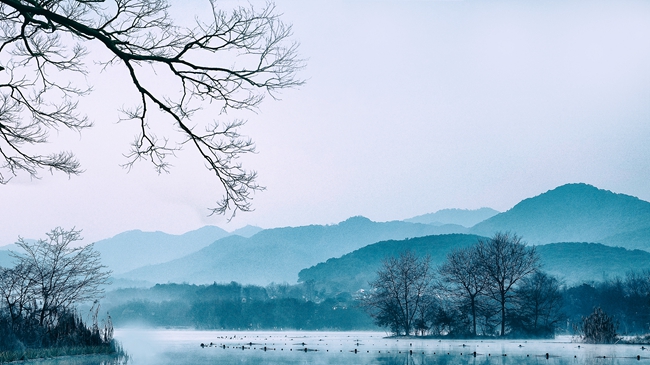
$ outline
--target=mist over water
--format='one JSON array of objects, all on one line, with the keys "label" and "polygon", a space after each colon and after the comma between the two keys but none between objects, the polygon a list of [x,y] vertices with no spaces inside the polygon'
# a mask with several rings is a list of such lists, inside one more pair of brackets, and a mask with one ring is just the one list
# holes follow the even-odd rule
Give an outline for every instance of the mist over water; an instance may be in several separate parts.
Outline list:
[{"label": "mist over water", "polygon": [[571,337],[565,336],[547,340],[448,340],[409,338],[387,339],[384,332],[330,332],[308,331],[212,331],[149,329],[116,329],[115,338],[120,341],[128,355],[128,359],[118,359],[99,355],[62,357],[54,359],[25,361],[20,363],[35,365],[144,365],[238,364],[293,365],[297,364],[424,365],[431,364],[462,365],[504,365],[527,364],[560,365],[607,365],[650,364],[650,350],[642,350],[640,345],[592,345],[573,342]]},{"label": "mist over water", "polygon": [[[129,356],[128,364],[135,365],[166,364],[211,364],[215,363],[262,364],[278,365],[285,364],[494,364],[603,365],[650,363],[650,352],[641,349],[641,345],[593,345],[571,342],[571,337],[563,336],[553,340],[484,340],[390,339],[382,332],[255,331],[210,331],[142,329],[117,329],[115,338],[121,342]],[[641,356],[641,360],[637,360],[637,355]]]}]

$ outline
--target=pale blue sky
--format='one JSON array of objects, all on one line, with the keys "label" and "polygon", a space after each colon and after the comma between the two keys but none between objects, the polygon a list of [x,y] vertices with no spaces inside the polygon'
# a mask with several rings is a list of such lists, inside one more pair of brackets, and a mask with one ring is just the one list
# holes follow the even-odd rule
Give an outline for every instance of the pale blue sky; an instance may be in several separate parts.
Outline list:
[{"label": "pale blue sky", "polygon": [[[253,213],[239,214],[228,224],[224,217],[207,217],[207,208],[222,194],[191,150],[182,153],[170,175],[158,176],[143,162],[128,174],[119,167],[134,132],[130,125],[116,124],[117,108],[129,102],[129,84],[121,84],[120,68],[88,77],[96,92],[81,105],[98,126],[80,136],[61,134],[61,144],[77,152],[87,172],[79,178],[45,174],[40,182],[19,178],[0,188],[1,219],[0,245],[13,242],[19,236],[38,237],[54,226],[82,228],[88,241],[101,239],[129,229],[158,230],[177,234],[211,223],[231,231],[247,224],[269,227],[336,223],[353,215],[363,215],[378,221],[401,219],[445,208],[477,208],[485,206],[504,211],[520,201],[566,183],[583,182],[650,201],[650,3],[643,1],[300,1],[280,0],[275,2],[285,21],[293,24],[295,36],[309,65],[301,74],[309,81],[302,88],[283,92],[281,101],[266,100],[258,114],[248,114],[249,124],[242,130],[256,141],[259,153],[243,160],[248,167],[257,170],[266,191],[255,194]],[[179,1],[184,16],[199,6]]]}]

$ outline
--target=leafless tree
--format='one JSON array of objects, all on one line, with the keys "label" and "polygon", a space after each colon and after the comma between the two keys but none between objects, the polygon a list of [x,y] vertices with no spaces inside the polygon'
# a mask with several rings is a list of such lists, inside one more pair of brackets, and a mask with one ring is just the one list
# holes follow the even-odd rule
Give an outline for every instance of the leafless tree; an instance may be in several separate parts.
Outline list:
[{"label": "leafless tree", "polygon": [[477,257],[482,272],[487,276],[486,293],[500,305],[501,325],[500,335],[504,336],[506,332],[506,310],[512,298],[513,290],[520,280],[539,269],[540,265],[538,256],[534,247],[527,247],[520,237],[514,234],[497,232],[491,239],[480,239],[476,247]]},{"label": "leafless tree", "polygon": [[556,327],[565,317],[562,311],[563,299],[560,286],[560,282],[554,277],[539,271],[522,279],[521,283],[515,291],[514,310],[514,314],[511,318],[511,324],[516,322],[520,332],[531,335],[540,336],[550,336],[554,335]]},{"label": "leafless tree", "polygon": [[377,273],[377,279],[370,284],[373,290],[370,294],[362,298],[362,303],[374,318],[378,325],[390,327],[396,334],[410,335],[415,328],[417,317],[423,317],[434,298],[432,294],[432,287],[433,271],[430,266],[430,256],[419,258],[412,252],[407,251],[396,257],[390,257],[384,260],[381,268]]},{"label": "leafless tree", "polygon": [[9,315],[15,331],[22,323],[22,319],[28,316],[33,309],[31,304],[34,300],[32,283],[29,273],[30,267],[23,264],[19,264],[9,268],[0,268],[0,294],[2,297],[2,304],[0,308],[5,307]]},{"label": "leafless tree", "polygon": [[[209,0],[211,12],[197,18],[193,27],[181,27],[174,23],[167,0],[0,0],[0,162],[0,183],[5,183],[22,171],[36,178],[42,168],[74,175],[83,172],[72,151],[65,151],[42,154],[38,146],[46,143],[51,131],[63,128],[81,131],[93,125],[78,109],[78,99],[90,93],[90,87],[70,81],[91,71],[83,62],[89,55],[88,47],[95,44],[105,51],[93,53],[93,60],[105,69],[114,66],[130,78],[130,85],[139,97],[132,106],[123,109],[124,119],[135,121],[136,136],[125,163],[128,168],[141,158],[150,161],[159,173],[170,171],[168,156],[190,144],[226,191],[211,212],[220,213],[250,210],[251,193],[262,188],[256,182],[256,172],[243,169],[237,157],[255,150],[253,141],[240,135],[239,130],[244,121],[196,120],[197,112],[204,108],[217,108],[218,112],[241,109],[256,110],[265,95],[275,97],[278,90],[302,85],[295,73],[304,65],[297,55],[297,43],[290,41],[292,28],[282,22],[271,2],[258,11],[251,6],[241,6],[229,11],[217,9],[216,0]],[[164,87],[160,87],[160,80],[168,80]],[[145,77],[153,71],[156,77]]]},{"label": "leafless tree", "polygon": [[472,335],[477,336],[477,319],[478,301],[480,297],[486,290],[487,279],[480,267],[476,247],[472,246],[473,247],[461,248],[454,250],[448,254],[445,262],[438,270],[442,291],[446,293],[448,297],[457,302],[458,306],[467,304],[471,313],[472,321]]},{"label": "leafless tree", "polygon": [[639,271],[631,271],[626,273],[625,282],[625,292],[628,297],[642,298],[646,298],[650,297],[650,270],[646,269]]},{"label": "leafless tree", "polygon": [[75,304],[88,301],[94,301],[102,295],[103,290],[100,286],[106,284],[110,274],[100,262],[99,252],[94,250],[93,244],[80,247],[70,247],[73,243],[81,240],[80,230],[56,228],[47,234],[48,239],[30,242],[20,238],[16,244],[25,252],[21,253],[12,252],[17,267],[22,269],[9,272],[14,280],[19,282],[18,288],[14,290],[14,297],[20,298],[27,297],[32,304],[31,310],[35,313],[39,326],[51,328],[62,314],[70,311]]}]

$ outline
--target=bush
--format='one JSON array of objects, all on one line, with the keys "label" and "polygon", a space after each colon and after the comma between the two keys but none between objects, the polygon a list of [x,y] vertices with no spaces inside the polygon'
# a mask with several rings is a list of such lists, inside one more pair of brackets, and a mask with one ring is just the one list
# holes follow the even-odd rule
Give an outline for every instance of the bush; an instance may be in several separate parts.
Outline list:
[{"label": "bush", "polygon": [[21,341],[17,338],[13,332],[9,318],[1,313],[0,314],[0,352],[5,351],[22,351],[26,348]]},{"label": "bush", "polygon": [[582,320],[582,332],[584,341],[588,343],[603,344],[609,344],[617,341],[617,335],[616,331],[619,324],[616,322],[599,307],[597,307],[592,314]]}]

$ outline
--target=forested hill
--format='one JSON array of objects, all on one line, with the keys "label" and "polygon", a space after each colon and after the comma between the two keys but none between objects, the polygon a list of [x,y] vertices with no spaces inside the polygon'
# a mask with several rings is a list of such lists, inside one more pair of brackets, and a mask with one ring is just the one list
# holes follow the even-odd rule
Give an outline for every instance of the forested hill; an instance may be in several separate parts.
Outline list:
[{"label": "forested hill", "polygon": [[327,261],[303,270],[299,274],[299,281],[304,282],[312,280],[318,284],[327,286],[331,291],[346,291],[353,292],[361,288],[368,288],[368,282],[374,280],[375,274],[384,258],[392,256],[398,256],[401,252],[409,250],[420,256],[430,255],[432,264],[435,266],[443,263],[446,258],[447,253],[453,249],[475,245],[480,237],[475,235],[461,234],[449,234],[447,235],[437,235],[401,240],[393,240],[380,242],[364,247],[338,258],[332,258]]},{"label": "forested hill", "polygon": [[[538,244],[557,242],[603,242],[607,237],[650,227],[650,203],[628,195],[618,194],[586,184],[566,184],[535,197],[523,200],[508,211],[494,216],[472,227],[468,232],[480,235],[490,236],[497,231],[508,231],[516,233],[529,243]],[[638,244],[632,247],[620,240],[616,242],[625,248],[643,248],[650,251],[650,240],[643,247]]]},{"label": "forested hill", "polygon": [[332,257],[337,257],[369,244],[388,239],[400,239],[452,232],[465,228],[453,225],[437,226],[396,221],[390,222],[375,222],[363,217],[354,217],[335,225],[320,225],[267,229],[249,238],[236,238],[226,237],[195,253],[166,263],[141,268],[119,276],[125,279],[150,281],[154,283],[183,282],[200,284],[205,283],[238,281],[249,284],[266,285],[272,282],[284,282],[295,283],[300,270]]},{"label": "forested hill", "polygon": [[642,250],[630,250],[620,247],[612,247],[597,243],[568,243],[555,243],[537,246],[536,249],[542,260],[543,270],[559,278],[569,285],[580,284],[584,282],[596,282],[619,277],[623,278],[630,270],[637,270],[650,269],[650,253]]},{"label": "forested hill", "polygon": [[[436,266],[442,264],[446,258],[447,253],[456,248],[474,245],[480,237],[474,235],[452,234],[416,238],[407,240],[378,242],[337,258],[333,258],[300,272],[299,280],[303,282],[312,280],[319,286],[334,291],[355,291],[362,288],[367,289],[369,282],[375,279],[375,274],[381,265],[382,259],[396,255],[407,249],[421,255],[431,254],[432,265]],[[605,278],[623,277],[630,270],[650,269],[650,253],[639,250],[631,250],[594,243],[554,243],[535,247],[542,262],[542,269],[564,281],[568,286],[586,282],[601,281]]]},{"label": "forested hill", "polygon": [[646,227],[634,231],[619,233],[605,238],[599,241],[600,242],[607,245],[612,246],[624,247],[630,249],[639,249],[643,250],[650,251],[650,227]]}]

